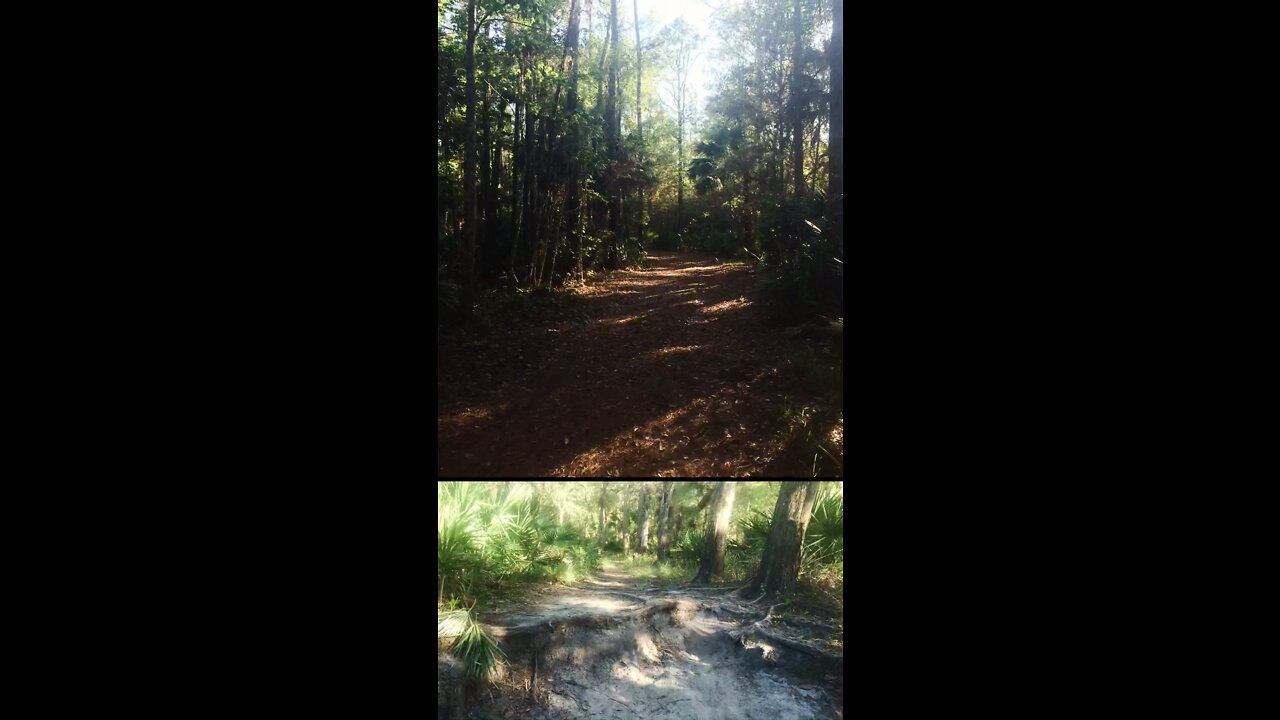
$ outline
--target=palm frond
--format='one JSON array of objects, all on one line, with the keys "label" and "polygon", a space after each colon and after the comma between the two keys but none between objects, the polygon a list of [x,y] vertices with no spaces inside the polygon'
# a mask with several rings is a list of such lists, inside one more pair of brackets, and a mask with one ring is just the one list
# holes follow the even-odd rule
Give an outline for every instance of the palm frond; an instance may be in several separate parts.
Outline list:
[{"label": "palm frond", "polygon": [[492,673],[506,658],[505,653],[496,641],[486,633],[473,619],[470,611],[465,609],[438,611],[438,638],[456,638],[449,651],[463,661],[466,673],[473,678],[487,679]]}]

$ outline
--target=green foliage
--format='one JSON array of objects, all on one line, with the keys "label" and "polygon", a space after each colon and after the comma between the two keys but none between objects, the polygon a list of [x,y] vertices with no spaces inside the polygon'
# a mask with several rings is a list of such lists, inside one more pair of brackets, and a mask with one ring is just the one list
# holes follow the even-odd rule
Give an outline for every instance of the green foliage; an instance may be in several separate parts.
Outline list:
[{"label": "green foliage", "polygon": [[668,562],[658,562],[654,553],[637,553],[625,558],[618,557],[616,560],[625,574],[633,577],[657,581],[684,582],[688,580],[696,569],[696,560],[692,563],[673,554]]},{"label": "green foliage", "polygon": [[[843,379],[842,364],[838,355],[825,351],[819,346],[808,346],[801,344],[787,351],[786,367],[788,375],[799,381],[800,385],[813,394],[831,396],[841,400],[843,396]],[[798,337],[810,331],[804,328],[791,328],[784,332]]]},{"label": "green foliage", "polygon": [[756,509],[751,515],[740,520],[739,525],[744,537],[743,544],[762,551],[771,528],[772,518],[771,514]]},{"label": "green foliage", "polygon": [[489,498],[487,485],[482,483],[449,482],[438,484],[438,577],[441,602],[451,598],[490,599],[510,592],[512,580],[523,581],[554,580],[570,582],[590,574],[599,566],[599,554],[593,540],[585,539],[572,529],[559,525],[551,515],[552,509],[523,483],[498,483],[494,497]]},{"label": "green foliage", "polygon": [[[843,505],[841,497],[833,493],[827,493],[819,498],[815,504],[806,535],[806,549],[804,561],[810,573],[820,571],[821,567],[839,563],[842,578],[843,538]],[[802,572],[807,568],[803,563]]]},{"label": "green foliage", "polygon": [[466,675],[478,679],[487,679],[506,657],[496,640],[489,636],[474,620],[469,610],[465,609],[438,610],[438,639],[453,639],[450,652],[463,661]]},{"label": "green foliage", "polygon": [[698,563],[705,547],[706,539],[705,529],[686,529],[671,549],[671,556],[687,562]]}]

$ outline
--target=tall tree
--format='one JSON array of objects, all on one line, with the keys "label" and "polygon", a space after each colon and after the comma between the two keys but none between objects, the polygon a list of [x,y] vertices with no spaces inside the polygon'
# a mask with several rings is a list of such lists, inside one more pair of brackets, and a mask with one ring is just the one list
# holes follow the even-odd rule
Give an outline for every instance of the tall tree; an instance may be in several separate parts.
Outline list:
[{"label": "tall tree", "polygon": [[495,197],[492,191],[492,150],[493,146],[491,128],[491,82],[485,80],[483,84],[483,95],[479,112],[481,147],[479,166],[481,196],[480,211],[481,221],[478,225],[479,231],[479,240],[477,250],[480,267],[485,267],[486,249],[491,243],[495,235]]},{"label": "tall tree", "polygon": [[708,511],[706,540],[698,570],[692,582],[698,583],[719,581],[722,577],[724,570],[724,556],[730,519],[736,488],[736,481],[719,481],[713,493],[710,507]]},{"label": "tall tree", "polygon": [[[525,53],[516,58],[517,72],[516,89],[514,101],[513,128],[511,205],[512,229],[507,271],[516,280],[515,265],[520,235],[521,211],[523,198],[521,181],[524,156],[522,141],[524,102]],[[519,37],[515,26],[508,20],[508,37],[512,38],[513,44]]]},{"label": "tall tree", "polygon": [[833,0],[833,31],[830,49],[831,94],[830,107],[830,162],[828,200],[828,215],[831,225],[831,236],[836,245],[837,257],[843,260],[843,91],[843,0]]},{"label": "tall tree", "polygon": [[565,217],[565,232],[568,239],[572,240],[577,268],[581,280],[582,272],[582,240],[579,228],[580,220],[580,203],[579,186],[581,182],[581,169],[578,156],[582,149],[581,128],[575,116],[578,110],[579,99],[578,94],[579,67],[578,63],[579,47],[579,33],[578,0],[573,0],[573,8],[571,12],[570,37],[565,41],[571,46],[571,64],[567,113],[570,125],[570,174]]},{"label": "tall tree", "polygon": [[649,543],[649,510],[651,490],[651,484],[647,481],[642,484],[642,491],[639,509],[638,530],[638,548],[640,552],[647,552]]},{"label": "tall tree", "polygon": [[[640,39],[638,8],[638,0],[633,0],[633,13],[635,28],[637,66],[636,89],[637,138],[642,153],[644,147],[643,143],[642,120],[641,82],[642,74],[642,47]],[[642,188],[639,193],[640,197],[640,209],[637,220],[638,236],[639,242],[643,243],[644,235],[645,201],[645,195]]]},{"label": "tall tree", "polygon": [[771,526],[760,565],[745,593],[750,598],[763,592],[766,597],[777,598],[793,594],[796,588],[805,535],[820,485],[818,481],[783,481],[776,504]]},{"label": "tall tree", "polygon": [[801,91],[804,50],[804,31],[802,7],[802,0],[793,0],[793,15],[794,43],[792,62],[791,103],[795,199],[797,203],[802,200],[805,194],[805,180],[803,172],[804,145],[803,136],[803,104]]},{"label": "tall tree", "polygon": [[[577,65],[579,30],[579,0],[571,0],[569,22],[565,40],[565,51],[562,57],[561,76],[564,73],[567,62],[570,76],[567,105],[565,116],[571,125],[571,132],[576,126],[574,119],[577,107]],[[564,233],[574,235],[577,219],[577,208],[576,185],[577,181],[576,136],[570,142],[565,163],[572,166],[566,194],[566,210],[563,229]],[[544,275],[548,287],[554,286],[554,272],[558,254],[560,233],[553,232]],[[553,104],[553,118],[557,113],[560,90],[557,86],[556,98]],[[556,133],[552,132],[550,142],[554,146]]]},{"label": "tall tree", "polygon": [[663,481],[658,520],[658,544],[657,557],[659,561],[665,561],[668,555],[670,542],[670,533],[668,525],[670,520],[671,500],[674,485],[674,481]]},{"label": "tall tree", "polygon": [[622,197],[621,192],[621,184],[618,180],[621,160],[620,127],[620,114],[617,102],[617,91],[619,70],[617,16],[617,0],[611,0],[610,32],[612,39],[612,45],[610,49],[610,66],[608,80],[608,97],[606,109],[606,150],[609,166],[607,173],[609,180],[606,189],[609,196],[609,210],[608,229],[610,233],[608,259],[610,267],[617,267],[620,261],[619,244],[621,229]]},{"label": "tall tree", "polygon": [[466,84],[465,94],[466,132],[464,140],[463,179],[464,228],[463,226],[461,308],[464,316],[470,316],[475,286],[474,259],[476,238],[476,126],[475,47],[478,30],[476,22],[476,0],[468,0],[467,15],[466,57],[465,62]]},{"label": "tall tree", "polygon": [[677,19],[669,28],[673,35],[672,56],[672,69],[675,74],[667,88],[676,112],[677,168],[677,226],[682,232],[685,215],[684,206],[684,180],[686,172],[683,153],[685,130],[688,120],[688,78],[694,54],[699,38],[682,19]]}]

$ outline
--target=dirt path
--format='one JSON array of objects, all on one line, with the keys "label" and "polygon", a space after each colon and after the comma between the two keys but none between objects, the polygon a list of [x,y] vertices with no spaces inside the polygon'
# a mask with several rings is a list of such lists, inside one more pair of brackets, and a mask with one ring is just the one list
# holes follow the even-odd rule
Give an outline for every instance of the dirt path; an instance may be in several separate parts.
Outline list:
[{"label": "dirt path", "polygon": [[[661,253],[651,256],[648,270],[618,272],[607,280],[543,301],[546,311],[533,317],[505,318],[481,332],[441,340],[438,346],[438,473],[443,476],[767,476],[807,474],[810,459],[787,451],[797,444],[788,411],[806,402],[830,402],[788,380],[786,342],[781,326],[763,313],[747,266],[693,254]],[[820,431],[842,454],[843,426],[832,418]]]},{"label": "dirt path", "polygon": [[597,578],[576,588],[556,588],[521,606],[497,609],[483,616],[488,632],[501,639],[509,658],[490,708],[500,716],[553,720],[573,718],[605,718],[657,720],[838,720],[843,713],[842,687],[836,678],[838,658],[815,656],[775,642],[789,632],[771,623],[754,624],[764,613],[728,596],[724,589],[657,586],[607,565]]}]

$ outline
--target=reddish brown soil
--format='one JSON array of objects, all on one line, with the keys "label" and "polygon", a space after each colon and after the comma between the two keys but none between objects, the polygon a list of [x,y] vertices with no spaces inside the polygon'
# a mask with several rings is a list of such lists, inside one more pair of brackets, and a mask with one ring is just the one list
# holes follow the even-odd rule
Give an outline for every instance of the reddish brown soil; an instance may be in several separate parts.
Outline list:
[{"label": "reddish brown soil", "polygon": [[[475,325],[438,336],[438,474],[442,476],[808,476],[813,469],[817,442],[843,461],[843,418],[835,394],[799,380],[787,359],[806,349],[765,313],[747,266],[692,254],[665,252],[650,256],[648,269],[617,272],[598,282],[552,295],[494,298]],[[836,462],[819,454],[818,474],[836,474]]]}]

